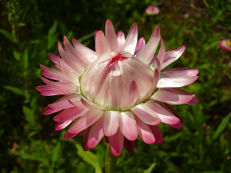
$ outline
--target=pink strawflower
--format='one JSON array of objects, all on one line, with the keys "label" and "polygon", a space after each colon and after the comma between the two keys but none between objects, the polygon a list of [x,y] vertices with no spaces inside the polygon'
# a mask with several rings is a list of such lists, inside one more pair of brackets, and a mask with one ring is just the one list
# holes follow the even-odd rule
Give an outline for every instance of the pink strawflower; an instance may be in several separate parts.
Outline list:
[{"label": "pink strawflower", "polygon": [[[43,96],[64,95],[64,97],[49,105],[43,110],[43,115],[48,115],[59,112],[53,119],[56,123],[55,130],[61,130],[68,126],[69,128],[63,137],[67,138],[71,138],[79,134],[84,134],[83,145],[84,150],[88,150],[94,147],[105,137],[109,143],[112,154],[116,156],[120,155],[124,145],[128,151],[133,151],[135,142],[138,136],[147,144],[162,143],[163,139],[158,124],[164,123],[175,128],[181,129],[182,125],[179,118],[169,105],[188,104],[198,103],[195,95],[177,88],[188,85],[197,80],[198,69],[182,68],[163,69],[167,66],[179,58],[185,50],[185,46],[172,50],[166,52],[164,42],[161,38],[159,27],[157,25],[146,45],[143,37],[138,40],[138,29],[136,24],[133,24],[126,38],[123,32],[119,31],[116,36],[114,28],[110,20],[106,20],[105,34],[100,30],[95,33],[95,51],[91,50],[80,43],[76,40],[72,39],[73,47],[66,37],[64,37],[64,49],[59,41],[58,46],[60,56],[49,54],[50,58],[54,63],[57,69],[51,69],[41,65],[43,78],[41,78],[45,85],[37,86],[37,89]],[[160,41],[161,43],[159,52],[155,54]]]},{"label": "pink strawflower", "polygon": [[220,48],[226,51],[227,51],[231,52],[231,40],[221,40],[219,43]]},{"label": "pink strawflower", "polygon": [[153,5],[150,5],[146,8],[145,13],[148,15],[155,15],[159,14],[160,11],[158,7]]}]

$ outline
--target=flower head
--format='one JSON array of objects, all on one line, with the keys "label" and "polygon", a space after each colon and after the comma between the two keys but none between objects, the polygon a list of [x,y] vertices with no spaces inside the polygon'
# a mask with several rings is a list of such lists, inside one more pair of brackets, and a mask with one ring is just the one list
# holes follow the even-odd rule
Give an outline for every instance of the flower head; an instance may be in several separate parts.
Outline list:
[{"label": "flower head", "polygon": [[153,5],[149,5],[145,10],[145,12],[147,15],[151,15],[151,16],[159,14],[160,11],[158,7]]},{"label": "flower head", "polygon": [[226,51],[227,51],[231,52],[231,40],[221,40],[219,43],[220,48]]},{"label": "flower head", "polygon": [[[60,42],[58,44],[59,56],[49,54],[50,58],[54,63],[56,69],[51,69],[41,65],[43,78],[41,78],[45,85],[37,86],[37,90],[44,96],[65,95],[55,102],[47,106],[43,111],[44,116],[59,112],[53,119],[56,123],[55,130],[61,130],[69,126],[64,138],[71,138],[79,134],[84,134],[83,145],[84,150],[88,150],[94,147],[105,137],[109,143],[112,154],[116,156],[120,155],[124,146],[131,152],[134,148],[135,141],[138,136],[147,144],[163,143],[163,138],[158,127],[159,123],[164,123],[178,129],[183,128],[179,118],[169,105],[188,104],[193,104],[197,102],[195,95],[177,88],[191,84],[197,79],[198,69],[182,68],[165,69],[164,68],[179,58],[185,49],[185,45],[179,48],[174,50],[165,51],[165,47],[164,42],[161,38],[159,27],[156,27],[147,43],[142,36],[138,41],[138,32],[137,25],[133,24],[126,38],[123,32],[119,31],[116,36],[114,28],[110,20],[107,20],[105,28],[105,35],[102,30],[95,33],[95,51],[91,50],[80,43],[76,40],[72,39],[73,47],[66,37],[64,37],[64,49]],[[160,41],[161,43],[160,50],[156,53]]]}]

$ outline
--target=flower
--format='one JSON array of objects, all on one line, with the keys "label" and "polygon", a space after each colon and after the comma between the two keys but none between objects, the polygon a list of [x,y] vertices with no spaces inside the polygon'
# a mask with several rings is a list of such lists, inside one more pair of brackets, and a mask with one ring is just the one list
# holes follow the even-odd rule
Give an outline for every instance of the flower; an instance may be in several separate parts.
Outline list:
[{"label": "flower", "polygon": [[[162,143],[163,139],[158,124],[164,123],[178,129],[183,128],[179,118],[169,105],[188,104],[198,103],[195,95],[177,88],[191,84],[197,79],[198,69],[182,68],[163,69],[167,66],[179,58],[185,49],[185,45],[179,48],[174,50],[165,51],[165,44],[161,37],[158,25],[153,32],[146,45],[145,40],[142,36],[138,41],[138,29],[136,24],[133,24],[126,38],[123,32],[119,31],[116,36],[114,28],[110,20],[106,20],[105,34],[100,30],[95,32],[95,51],[91,50],[80,43],[76,40],[72,39],[73,47],[66,37],[64,37],[64,49],[59,41],[58,46],[60,56],[49,54],[50,58],[57,69],[52,69],[41,65],[43,78],[41,78],[45,85],[37,86],[37,90],[44,96],[65,95],[55,102],[47,106],[43,111],[44,116],[59,112],[53,119],[56,123],[55,130],[61,130],[68,126],[69,128],[63,137],[67,138],[71,138],[79,134],[84,134],[83,144],[82,145],[84,150],[88,150],[94,147],[100,142],[104,136],[109,143],[112,154],[116,156],[120,155],[124,145],[128,151],[133,151],[135,142],[138,136],[147,144]],[[160,49],[156,55],[156,51],[160,41],[161,43]]]},{"label": "flower", "polygon": [[221,40],[219,43],[220,48],[226,51],[227,51],[231,52],[231,40]]},{"label": "flower", "polygon": [[156,6],[150,5],[146,8],[145,12],[147,15],[151,15],[151,16],[159,14],[160,11],[158,7]]}]

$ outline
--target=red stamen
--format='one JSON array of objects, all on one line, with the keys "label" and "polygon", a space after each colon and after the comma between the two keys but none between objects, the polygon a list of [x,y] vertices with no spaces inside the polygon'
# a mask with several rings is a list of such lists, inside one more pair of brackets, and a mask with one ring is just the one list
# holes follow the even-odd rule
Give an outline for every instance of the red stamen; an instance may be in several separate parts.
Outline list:
[{"label": "red stamen", "polygon": [[128,59],[128,57],[124,57],[122,54],[118,53],[117,55],[110,60],[107,66],[109,67],[115,63],[119,61],[124,61],[122,60]]}]

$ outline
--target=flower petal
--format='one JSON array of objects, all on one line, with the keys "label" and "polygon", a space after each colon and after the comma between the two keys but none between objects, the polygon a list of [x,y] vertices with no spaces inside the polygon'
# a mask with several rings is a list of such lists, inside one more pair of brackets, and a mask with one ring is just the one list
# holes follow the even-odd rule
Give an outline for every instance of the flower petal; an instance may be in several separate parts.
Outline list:
[{"label": "flower petal", "polygon": [[109,51],[109,48],[105,37],[103,31],[99,30],[101,31],[96,31],[95,38],[95,49],[98,56],[100,56]]},{"label": "flower petal", "polygon": [[120,115],[120,120],[119,124],[120,130],[122,133],[127,139],[132,141],[136,139],[138,135],[138,132],[136,122],[134,118],[132,113],[130,112],[121,112]]},{"label": "flower petal", "polygon": [[151,128],[155,138],[155,142],[159,144],[162,144],[163,142],[163,137],[160,130],[158,126],[150,126],[150,128]]},{"label": "flower petal", "polygon": [[180,104],[193,104],[197,103],[196,100],[192,102],[195,98],[195,95],[179,89],[173,88],[160,88],[151,98],[158,101],[170,104],[175,104],[173,105]]},{"label": "flower petal", "polygon": [[103,128],[105,136],[111,136],[115,135],[115,134],[117,131],[119,126],[119,122],[120,114],[118,111],[106,111],[104,114],[104,119]]},{"label": "flower petal", "polygon": [[69,125],[72,121],[73,120],[67,120],[67,121],[60,123],[58,123],[56,124],[54,129],[55,131],[59,131],[63,129]]},{"label": "flower petal", "polygon": [[134,23],[131,28],[126,38],[126,39],[123,49],[124,51],[129,53],[133,55],[134,54],[137,43],[138,33],[138,29],[136,23]]},{"label": "flower petal", "polygon": [[125,41],[125,36],[123,32],[121,31],[120,30],[117,34],[117,40],[118,46],[118,50],[121,51],[124,45]]},{"label": "flower petal", "polygon": [[74,48],[73,47],[68,40],[66,36],[64,36],[63,40],[66,52],[67,53],[68,53],[71,58],[71,60],[72,58],[74,62],[77,63],[83,67],[86,67],[89,63],[86,58],[85,59],[83,55],[82,57],[78,50]]},{"label": "flower petal", "polygon": [[109,19],[106,21],[105,30],[106,39],[111,51],[116,51],[118,48],[117,39],[113,24],[112,24],[110,20]]},{"label": "flower petal", "polygon": [[73,107],[73,104],[70,103],[69,100],[70,99],[74,97],[75,99],[75,97],[79,97],[79,95],[75,94],[69,96],[65,96],[54,102],[55,103],[50,104],[45,108],[44,108],[42,113],[44,114],[42,115],[49,115],[54,113],[57,112],[61,111],[61,110]]},{"label": "flower petal", "polygon": [[182,123],[180,122],[178,122],[178,123],[174,125],[169,125],[172,127],[178,129],[182,129],[183,127]]},{"label": "flower petal", "polygon": [[181,68],[176,68],[166,69],[161,71],[161,75],[168,77],[181,77],[196,76],[199,72],[199,70],[197,69],[191,69],[188,67],[179,67]]},{"label": "flower petal", "polygon": [[86,111],[85,111],[84,107],[80,107],[80,106],[78,107],[73,107],[66,109],[55,116],[53,118],[54,121],[59,122],[61,123],[66,121],[68,120],[72,120],[72,121],[77,118],[80,117],[85,114]]},{"label": "flower petal", "polygon": [[160,104],[152,100],[149,101],[145,103],[148,108],[152,110],[154,114],[158,116],[161,120],[162,122],[170,125],[174,125],[178,123],[180,120],[176,115],[165,106],[164,105],[160,105]]},{"label": "flower petal", "polygon": [[45,77],[49,78],[50,79],[61,81],[67,81],[71,79],[69,79],[59,70],[51,69],[43,65],[41,65],[39,66],[43,69],[42,70],[41,74]]},{"label": "flower petal", "polygon": [[87,111],[85,115],[81,116],[81,118],[74,122],[73,122],[71,126],[68,130],[64,136],[64,138],[71,138],[75,136],[79,133],[87,128],[93,124],[101,118],[103,114],[103,111],[99,110],[93,110],[95,109]]},{"label": "flower petal", "polygon": [[165,55],[165,45],[163,40],[161,37],[161,46],[157,56],[157,58],[159,61],[160,65],[163,63]]},{"label": "flower petal", "polygon": [[167,51],[164,58],[163,64],[161,65],[161,69],[163,69],[170,64],[175,61],[182,55],[185,50],[185,46],[184,45],[182,46],[177,49]]},{"label": "flower petal", "polygon": [[60,69],[59,62],[60,64],[60,58],[57,56],[53,54],[48,54],[48,55],[53,63],[54,63],[57,68]]},{"label": "flower petal", "polygon": [[162,71],[160,75],[160,79],[157,85],[158,88],[171,88],[180,87],[188,85],[192,83],[198,79],[198,76],[195,75],[197,75],[199,71],[198,69],[180,68],[173,68],[175,69],[170,69]]},{"label": "flower petal", "polygon": [[157,26],[153,32],[147,44],[138,52],[136,57],[142,61],[146,64],[149,64],[151,61],[155,53],[159,43],[161,37],[160,34],[160,28]]},{"label": "flower petal", "polygon": [[134,150],[135,145],[135,141],[132,141],[128,140],[125,138],[124,142],[125,148],[126,148],[128,152],[133,152]]},{"label": "flower petal", "polygon": [[103,121],[104,119],[102,118],[99,120],[94,124],[92,126],[89,131],[88,135],[87,144],[87,148],[89,149],[93,148],[100,142],[104,135],[103,130]]},{"label": "flower petal", "polygon": [[155,115],[152,110],[149,109],[146,105],[147,104],[140,104],[138,105],[137,105],[131,109],[134,114],[141,120],[146,124],[154,125],[158,125],[161,122],[158,116]]},{"label": "flower petal", "polygon": [[231,40],[221,40],[219,43],[220,48],[226,51],[227,51],[231,52]]},{"label": "flower petal", "polygon": [[135,53],[133,54],[137,54],[137,52],[141,49],[142,49],[145,44],[145,40],[142,36],[138,41],[136,46]]},{"label": "flower petal", "polygon": [[149,126],[150,125],[148,125],[144,123],[138,118],[136,118],[137,127],[138,129],[138,133],[141,138],[145,143],[149,144],[153,144],[155,141],[155,139],[152,131]]},{"label": "flower petal", "polygon": [[89,62],[91,62],[95,61],[95,60],[97,57],[96,53],[92,50],[82,44],[76,40],[77,39],[72,38],[72,41],[74,45],[74,47],[77,51],[77,52],[79,55],[79,57],[83,57],[85,59]]},{"label": "flower petal", "polygon": [[36,91],[37,90],[39,91],[41,95],[47,96],[60,95],[69,95],[78,92],[78,87],[74,84],[71,82],[56,82],[50,81],[42,77],[41,76],[41,80],[48,85],[41,85],[36,87]]},{"label": "flower petal", "polygon": [[77,62],[79,61],[75,61],[74,57],[69,54],[66,50],[64,50],[60,42],[58,42],[58,47],[59,53],[66,65],[67,64],[72,69],[76,72],[79,73],[83,70],[83,66],[82,66]]},{"label": "flower petal", "polygon": [[123,147],[124,141],[124,137],[120,131],[119,128],[114,136],[112,136],[108,137],[108,140],[110,144],[110,149],[112,153],[115,157],[117,157],[121,154]]}]

